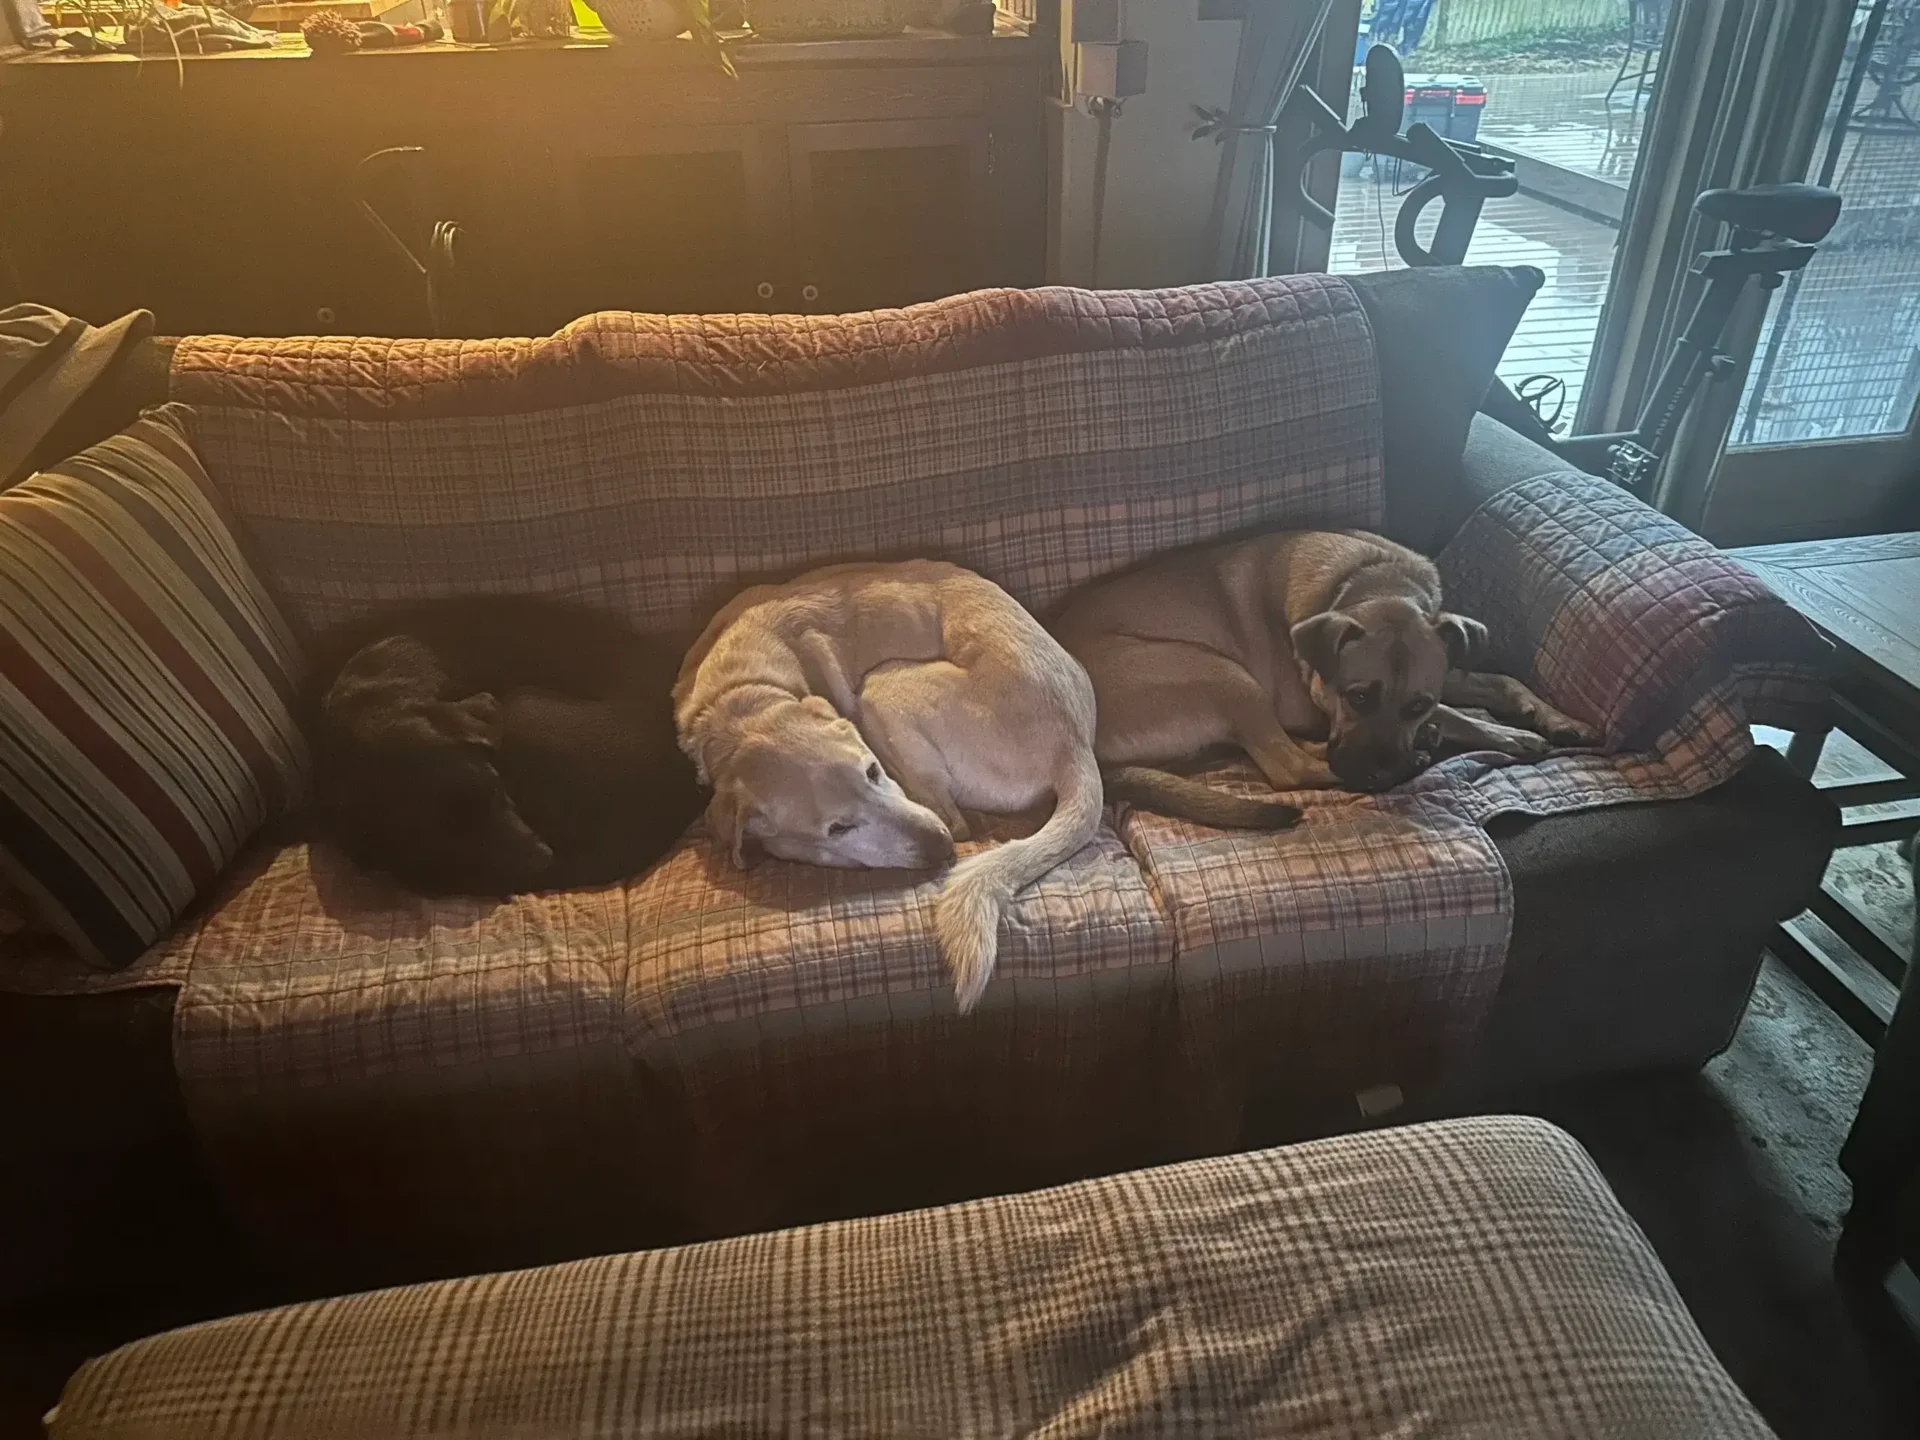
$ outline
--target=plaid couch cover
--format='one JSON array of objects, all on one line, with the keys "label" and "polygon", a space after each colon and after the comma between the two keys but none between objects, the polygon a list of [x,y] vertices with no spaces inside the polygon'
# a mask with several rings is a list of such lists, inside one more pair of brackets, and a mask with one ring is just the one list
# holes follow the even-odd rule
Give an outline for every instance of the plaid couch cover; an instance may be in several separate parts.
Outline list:
[{"label": "plaid couch cover", "polygon": [[[1681,765],[1671,794],[1704,787],[1734,761],[1741,698],[1796,652],[1791,616],[1716,578],[1701,606],[1707,652],[1750,615],[1740,667],[1662,730],[1633,721],[1649,755],[1556,761],[1535,793],[1469,757],[1387,797],[1311,796],[1304,826],[1287,836],[1221,836],[1148,814],[1118,815],[1085,852],[1019,898],[983,1010],[961,1022],[927,930],[933,885],[772,864],[741,874],[697,830],[645,878],[602,892],[484,904],[407,898],[301,845],[269,853],[150,959],[154,972],[184,976],[175,1037],[182,1082],[213,1157],[260,1228],[303,1256],[395,1246],[413,1268],[476,1269],[519,1224],[636,1241],[621,1216],[676,1212],[703,1233],[1033,1183],[1227,1148],[1254,1100],[1279,1095],[1315,1114],[1369,1086],[1418,1087],[1438,1074],[1493,1001],[1512,916],[1510,881],[1480,822],[1493,811],[1646,799],[1643,779]],[[973,566],[1040,611],[1072,586],[1158,550],[1261,526],[1377,526],[1382,504],[1380,400],[1365,313],[1341,280],[1300,276],[1161,292],[986,292],[898,312],[836,318],[592,316],[543,341],[187,340],[175,354],[174,393],[193,404],[195,442],[298,625],[317,630],[390,600],[480,590],[557,593],[618,609],[650,632],[684,642],[738,586],[839,559],[930,554]],[[1493,505],[1448,553],[1449,579],[1524,658],[1545,646],[1662,644],[1669,572],[1704,577],[1722,561],[1630,530],[1583,551],[1528,541],[1530,515]],[[1613,718],[1565,665],[1538,678],[1560,704]],[[1684,760],[1703,725],[1723,737],[1712,764]],[[1606,560],[1638,579],[1613,596]]]},{"label": "plaid couch cover", "polygon": [[1755,723],[1795,730],[1824,726],[1832,646],[1807,621],[1751,574],[1675,522],[1600,479],[1561,472],[1515,484],[1492,497],[1467,522],[1438,558],[1448,605],[1488,624],[1496,668],[1522,679],[1561,708],[1599,724],[1605,736],[1604,754],[1557,756],[1535,765],[1488,764],[1486,758],[1462,757],[1441,767],[1466,792],[1468,811],[1483,820],[1501,812],[1560,813],[1606,804],[1678,798],[1703,792],[1732,777],[1753,754]]},{"label": "plaid couch cover", "polygon": [[1647,1243],[1575,1141],[1542,1121],[1493,1117],[1377,1132],[923,1211],[366,1294],[216,1321],[137,1342],[86,1364],[66,1386],[50,1440],[307,1437],[824,1435],[1307,1436],[1338,1440],[1418,1434],[1755,1440],[1772,1434],[1710,1352]]}]

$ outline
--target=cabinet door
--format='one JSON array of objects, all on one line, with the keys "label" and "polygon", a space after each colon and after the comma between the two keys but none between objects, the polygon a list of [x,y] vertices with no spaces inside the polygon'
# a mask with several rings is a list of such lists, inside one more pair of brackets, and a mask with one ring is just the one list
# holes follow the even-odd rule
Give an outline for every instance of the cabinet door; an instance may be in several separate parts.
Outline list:
[{"label": "cabinet door", "polygon": [[602,308],[672,313],[715,313],[798,308],[793,296],[778,294],[767,241],[784,179],[755,126],[652,127],[585,144],[569,156],[575,253],[554,260],[573,268],[576,279],[570,290],[577,314]]},{"label": "cabinet door", "polygon": [[984,117],[923,120],[809,124],[789,127],[789,158],[802,310],[830,313],[905,305],[991,284],[988,261],[991,210],[992,130]]}]

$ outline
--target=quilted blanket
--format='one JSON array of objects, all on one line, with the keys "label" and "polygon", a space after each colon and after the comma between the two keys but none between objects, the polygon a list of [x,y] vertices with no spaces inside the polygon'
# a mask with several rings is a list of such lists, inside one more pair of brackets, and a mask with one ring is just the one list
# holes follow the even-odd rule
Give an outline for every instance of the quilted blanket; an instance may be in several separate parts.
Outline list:
[{"label": "quilted blanket", "polygon": [[[1512,915],[1511,884],[1483,822],[1504,809],[1535,813],[1698,792],[1731,775],[1750,753],[1749,723],[1791,724],[1822,698],[1820,641],[1790,610],[1692,536],[1616,491],[1555,475],[1502,492],[1440,557],[1453,603],[1492,627],[1506,668],[1607,730],[1607,750],[1520,768],[1464,756],[1383,797],[1312,794],[1293,833],[1230,836],[1147,814],[1115,814],[1088,849],[1018,899],[981,1013],[957,1018],[927,924],[936,881],[769,864],[742,874],[697,831],[647,877],[606,891],[488,903],[407,897],[302,844],[264,852],[150,960],[146,973],[179,976],[177,1063],[197,1124],[255,1222],[298,1252],[394,1250],[403,1273],[464,1268],[535,1215],[634,1243],[632,1216],[674,1213],[707,1235],[879,1201],[1029,1184],[1230,1147],[1250,1104],[1269,1099],[1306,1115],[1429,1083],[1475,1032],[1497,989]],[[1071,586],[1159,550],[1263,526],[1378,526],[1382,503],[1380,394],[1365,312],[1338,278],[1297,276],[1162,292],[986,292],[898,312],[838,317],[594,316],[542,341],[187,340],[176,353],[175,395],[193,403],[194,440],[296,624],[317,629],[389,600],[476,590],[558,593],[612,607],[655,634],[685,640],[739,584],[835,560],[919,553],[972,565],[1040,612]]]},{"label": "quilted blanket", "polygon": [[1336,1440],[1421,1435],[1757,1440],[1772,1434],[1710,1352],[1645,1240],[1576,1143],[1544,1122],[1507,1118],[1449,1122],[1184,1165],[951,1207],[349,1297],[223,1320],[144,1340],[89,1363],[70,1381],[51,1428],[52,1440],[308,1437],[703,1436],[1292,1436]]}]

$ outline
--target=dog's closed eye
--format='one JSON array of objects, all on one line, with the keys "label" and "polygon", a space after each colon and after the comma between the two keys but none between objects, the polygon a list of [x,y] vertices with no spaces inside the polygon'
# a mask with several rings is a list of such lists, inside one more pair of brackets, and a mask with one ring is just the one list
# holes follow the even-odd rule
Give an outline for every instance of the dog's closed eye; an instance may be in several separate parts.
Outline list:
[{"label": "dog's closed eye", "polygon": [[880,784],[882,779],[882,770],[878,761],[871,762],[865,772],[868,782],[875,785]]},{"label": "dog's closed eye", "polygon": [[828,824],[826,831],[827,837],[836,838],[845,835],[857,828],[855,823],[836,821]]}]

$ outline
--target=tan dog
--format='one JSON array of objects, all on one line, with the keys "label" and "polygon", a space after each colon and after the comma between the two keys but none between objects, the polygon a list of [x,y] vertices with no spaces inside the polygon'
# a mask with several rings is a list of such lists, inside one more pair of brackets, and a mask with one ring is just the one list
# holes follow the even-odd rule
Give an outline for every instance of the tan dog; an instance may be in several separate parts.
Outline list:
[{"label": "tan dog", "polygon": [[[1210,746],[1231,743],[1245,750],[1275,790],[1341,785],[1364,790],[1386,789],[1417,773],[1440,747],[1495,751],[1522,759],[1541,758],[1554,746],[1598,743],[1594,729],[1556,710],[1509,676],[1470,673],[1487,637],[1479,622],[1443,611],[1435,566],[1415,552],[1368,533],[1298,531],[1174,552],[1095,583],[1068,600],[1052,629],[1090,674],[1098,700],[1097,752],[1111,796],[1218,825],[1262,824],[1233,796],[1148,766],[1193,759]],[[1483,708],[1526,729],[1474,719],[1454,706]]]},{"label": "tan dog", "polygon": [[955,868],[936,903],[936,931],[963,1012],[976,1003],[993,971],[1001,912],[1017,892],[1087,844],[1098,826],[1104,796],[1093,756],[1094,696],[1084,671],[1025,610],[998,586],[954,564],[916,561],[834,566],[741,593],[715,616],[683,662],[673,699],[682,745],[713,792],[708,827],[742,866],[751,841],[778,857],[829,866],[925,868],[945,864],[970,832],[962,810],[1013,815],[1053,799],[1053,814],[1036,833],[973,856]]}]

